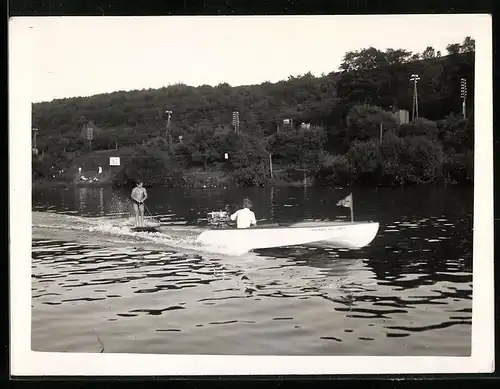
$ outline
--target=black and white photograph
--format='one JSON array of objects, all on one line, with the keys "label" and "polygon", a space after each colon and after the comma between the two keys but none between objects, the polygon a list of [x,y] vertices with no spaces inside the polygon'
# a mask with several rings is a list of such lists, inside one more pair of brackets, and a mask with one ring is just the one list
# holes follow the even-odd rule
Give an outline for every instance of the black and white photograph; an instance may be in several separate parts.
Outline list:
[{"label": "black and white photograph", "polygon": [[11,362],[12,375],[234,375],[474,373],[494,371],[493,304],[493,157],[491,16],[478,14],[430,15],[300,16],[22,17],[9,20],[9,78]]}]

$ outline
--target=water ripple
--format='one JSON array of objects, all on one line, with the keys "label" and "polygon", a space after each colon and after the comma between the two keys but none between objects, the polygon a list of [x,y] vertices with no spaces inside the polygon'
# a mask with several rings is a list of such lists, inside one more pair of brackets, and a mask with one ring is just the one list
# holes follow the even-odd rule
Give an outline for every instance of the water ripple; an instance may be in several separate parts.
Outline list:
[{"label": "water ripple", "polygon": [[[76,342],[88,328],[98,328],[104,333],[111,333],[117,351],[217,353],[240,352],[294,353],[300,350],[314,354],[324,354],[341,347],[358,355],[382,339],[385,346],[397,349],[435,342],[434,352],[438,354],[446,347],[439,342],[445,339],[451,344],[460,344],[464,354],[470,353],[470,331],[472,316],[472,253],[470,240],[458,241],[453,237],[466,231],[464,225],[447,217],[408,217],[383,224],[374,244],[360,250],[344,250],[298,247],[262,250],[239,257],[218,257],[158,249],[143,249],[137,245],[109,247],[50,239],[34,239],[32,245],[32,286],[34,345],[37,350],[51,350],[50,339],[59,339],[59,333],[68,334],[57,350],[78,350],[85,341]],[[53,323],[52,331],[45,323]]]}]

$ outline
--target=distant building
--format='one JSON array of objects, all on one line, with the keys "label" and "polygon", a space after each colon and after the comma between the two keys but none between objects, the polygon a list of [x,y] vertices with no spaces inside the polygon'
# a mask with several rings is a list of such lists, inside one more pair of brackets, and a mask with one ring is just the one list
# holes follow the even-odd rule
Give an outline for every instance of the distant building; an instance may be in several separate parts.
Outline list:
[{"label": "distant building", "polygon": [[394,112],[394,115],[399,124],[405,124],[409,123],[409,111],[405,110],[398,110]]},{"label": "distant building", "polygon": [[292,130],[293,128],[293,119],[285,118],[287,119],[283,119],[283,129],[284,131],[288,130]]},{"label": "distant building", "polygon": [[310,123],[306,123],[302,122],[300,128],[303,130],[309,130],[311,128],[311,124]]}]

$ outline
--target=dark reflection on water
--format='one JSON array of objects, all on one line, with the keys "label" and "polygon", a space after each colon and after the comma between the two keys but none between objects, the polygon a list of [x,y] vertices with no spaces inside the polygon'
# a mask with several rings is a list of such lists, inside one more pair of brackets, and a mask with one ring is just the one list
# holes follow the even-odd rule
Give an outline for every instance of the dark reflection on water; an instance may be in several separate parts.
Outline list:
[{"label": "dark reflection on water", "polygon": [[[45,239],[33,241],[33,349],[48,351],[80,351],[99,352],[100,344],[94,340],[96,331],[109,352],[326,355],[469,355],[472,317],[472,201],[468,192],[430,190],[408,196],[406,192],[369,191],[355,194],[357,220],[372,219],[380,222],[380,231],[372,244],[360,250],[345,250],[293,247],[264,250],[239,257],[186,253],[174,250],[147,250],[131,247],[111,248]],[[270,195],[268,190],[249,192],[261,217],[274,221],[291,221],[322,215],[330,219],[338,219],[346,213],[344,209],[334,208],[334,202],[343,194],[330,190],[278,190]],[[214,204],[236,203],[242,193],[197,193],[150,191],[154,212],[162,218],[164,224],[181,222],[196,223]],[[52,201],[54,211],[93,215],[115,213],[119,195],[90,195],[74,196],[69,204],[66,195],[65,206],[46,193],[35,200],[35,207],[46,209]],[[85,202],[80,211],[77,205],[80,200]]]}]

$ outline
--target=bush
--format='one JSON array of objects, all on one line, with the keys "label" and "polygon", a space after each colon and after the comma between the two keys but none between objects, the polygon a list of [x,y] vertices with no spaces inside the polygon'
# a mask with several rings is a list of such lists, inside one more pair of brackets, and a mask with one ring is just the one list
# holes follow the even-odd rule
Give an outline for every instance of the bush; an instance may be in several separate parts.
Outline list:
[{"label": "bush", "polygon": [[52,166],[51,162],[47,159],[42,159],[35,157],[32,160],[32,179],[36,180],[45,178],[49,178],[49,180],[52,176],[51,171],[51,166]]},{"label": "bush", "polygon": [[438,127],[436,122],[422,118],[417,118],[408,123],[400,125],[399,134],[400,137],[417,136],[424,136],[435,141],[438,139]]},{"label": "bush", "polygon": [[379,107],[370,105],[355,105],[349,111],[346,118],[346,122],[348,129],[348,134],[351,139],[366,141],[372,138],[379,138],[381,123],[384,132],[393,131],[399,127],[395,116],[390,112],[385,111]]},{"label": "bush", "polygon": [[348,163],[355,174],[356,181],[367,184],[379,183],[393,185],[433,183],[440,178],[443,159],[443,154],[441,145],[422,136],[400,138],[388,132],[382,144],[375,140],[353,143],[347,154]]},{"label": "bush", "polygon": [[440,143],[432,141],[425,137],[422,136],[418,137],[411,137],[405,138],[406,148],[405,153],[411,157],[411,162],[413,166],[413,172],[417,178],[412,182],[417,183],[432,183],[437,181],[441,175],[443,160],[443,152]]},{"label": "bush", "polygon": [[247,168],[243,168],[236,170],[231,173],[231,182],[235,185],[239,187],[246,187],[261,186],[267,184],[269,180],[260,170],[253,168],[249,167]]},{"label": "bush", "polygon": [[472,152],[474,149],[474,129],[473,118],[464,119],[459,116],[454,115],[450,115],[438,122],[438,126],[439,132],[438,136],[442,143],[445,151],[449,152],[453,151],[459,153],[463,153]]},{"label": "bush", "polygon": [[352,171],[346,157],[342,155],[338,155],[334,156],[328,156],[324,158],[322,165],[316,175],[316,183],[321,186],[336,185],[348,185],[352,182],[353,178]]},{"label": "bush", "polygon": [[445,156],[442,169],[442,174],[445,184],[462,184],[472,182],[473,178],[473,156],[472,152],[464,154],[459,154],[451,152]]},{"label": "bush", "polygon": [[380,176],[381,167],[380,142],[373,140],[366,142],[354,142],[347,154],[347,161],[350,167],[351,171],[355,173],[356,180],[360,180],[366,183],[376,182]]}]

